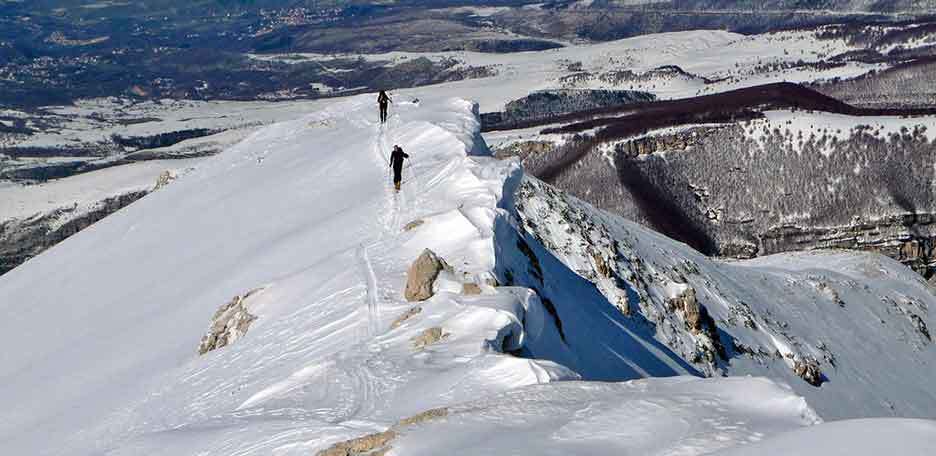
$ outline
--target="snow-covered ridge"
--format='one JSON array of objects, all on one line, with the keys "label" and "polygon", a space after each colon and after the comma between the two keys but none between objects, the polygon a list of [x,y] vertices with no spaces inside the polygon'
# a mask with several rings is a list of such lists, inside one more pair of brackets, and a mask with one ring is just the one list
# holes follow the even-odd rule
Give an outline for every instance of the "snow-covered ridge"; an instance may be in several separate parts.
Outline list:
[{"label": "snow-covered ridge", "polygon": [[[177,443],[171,430],[210,425],[213,429],[246,425],[259,452],[276,416],[290,415],[296,401],[309,403],[294,425],[306,430],[295,434],[294,441],[307,442],[315,435],[327,440],[382,426],[382,422],[483,393],[577,375],[560,366],[497,354],[490,347],[513,349],[536,341],[540,334],[527,334],[516,322],[537,311],[538,300],[523,290],[490,291],[471,298],[452,292],[431,302],[431,319],[418,315],[392,332],[389,324],[408,309],[399,292],[406,266],[423,248],[432,248],[449,260],[463,280],[483,283],[493,266],[490,224],[509,165],[485,166],[465,155],[484,151],[471,103],[451,100],[426,109],[404,104],[385,131],[373,124],[369,96],[261,131],[177,182],[91,228],[2,278],[0,301],[13,316],[3,334],[8,343],[26,343],[28,351],[4,354],[5,399],[24,414],[5,422],[0,431],[13,448],[26,453],[85,454],[90,451],[138,452],[152,445],[173,455],[207,447],[224,454],[244,440],[219,439],[213,430]],[[232,345],[200,359],[194,353],[213,310],[234,296],[259,288],[248,304],[257,319],[246,336]],[[386,154],[393,142],[403,144],[414,158],[403,193],[395,194],[388,187]],[[442,327],[446,338],[433,350],[415,350],[409,340],[432,327]],[[60,438],[53,441],[22,430],[37,423]],[[36,339],[37,324],[61,330],[54,338]],[[403,231],[403,225],[418,218],[424,223],[413,231]],[[327,424],[350,420],[357,424],[334,429]],[[30,304],[30,312],[15,312],[17,302]],[[309,385],[317,385],[327,393],[306,394]],[[42,391],[56,391],[57,401],[47,401]]]},{"label": "snow-covered ridge", "polygon": [[[398,102],[388,127],[375,125],[371,96],[354,98],[289,122],[266,127],[182,178],[73,237],[0,278],[0,342],[11,348],[0,355],[1,400],[0,439],[5,453],[51,455],[312,454],[368,434],[373,449],[390,454],[539,454],[553,447],[577,454],[700,454],[760,440],[821,421],[809,406],[791,390],[763,378],[705,379],[682,377],[613,384],[577,380],[602,374],[595,360],[612,359],[635,377],[691,372],[686,362],[624,325],[604,308],[579,308],[579,315],[564,314],[562,331],[552,314],[556,308],[526,287],[500,285],[529,274],[530,245],[515,231],[513,191],[523,178],[518,165],[489,158],[479,132],[476,105],[460,99],[418,104]],[[199,342],[217,308],[233,300],[256,318],[247,331],[222,348],[198,356]],[[415,305],[402,299],[408,264],[428,247],[453,266],[436,281],[434,297]],[[392,144],[402,144],[411,158],[400,194],[390,187],[386,157]],[[539,272],[559,272],[570,281],[552,285],[574,293],[592,286],[554,260],[543,261]],[[587,338],[588,322],[602,322],[600,340]]]}]

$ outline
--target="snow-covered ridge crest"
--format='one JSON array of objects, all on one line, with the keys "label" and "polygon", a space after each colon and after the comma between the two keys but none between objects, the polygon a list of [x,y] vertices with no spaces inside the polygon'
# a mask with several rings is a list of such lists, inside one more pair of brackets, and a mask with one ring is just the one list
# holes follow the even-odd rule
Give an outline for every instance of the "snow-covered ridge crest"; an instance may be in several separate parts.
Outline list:
[{"label": "snow-covered ridge crest", "polygon": [[[255,455],[296,445],[298,451],[385,427],[404,416],[529,384],[579,377],[563,366],[498,353],[558,339],[534,294],[521,288],[493,288],[493,223],[507,176],[519,172],[516,165],[481,156],[487,149],[480,138],[476,105],[460,99],[424,105],[399,101],[388,126],[376,126],[370,97],[358,97],[303,118],[265,128],[179,181],[81,233],[0,279],[0,303],[11,317],[4,323],[2,341],[30,348],[5,355],[1,374],[9,383],[0,395],[18,414],[0,424],[0,438],[20,454],[157,454],[230,453],[249,445]],[[406,267],[424,248],[432,248],[454,266],[455,273],[438,284],[437,294],[392,330],[392,322],[414,307],[401,299]],[[198,358],[198,342],[217,307],[258,287],[265,290],[245,301],[255,319],[247,333],[229,345]],[[391,191],[386,157],[392,144],[401,144],[412,157],[401,193]],[[436,327],[442,338],[422,347],[413,340]],[[455,283],[473,282],[482,292],[468,297]],[[57,337],[43,338],[32,328],[55,327]],[[409,231],[402,228],[416,220],[423,222]],[[56,391],[56,401],[47,400],[45,391]],[[42,433],[26,431],[41,424]]]},{"label": "snow-covered ridge crest", "polygon": [[[0,279],[0,342],[22,348],[0,354],[1,399],[6,407],[0,427],[4,453],[52,455],[313,454],[362,436],[384,454],[505,454],[530,441],[561,447],[573,454],[699,454],[759,440],[820,421],[804,399],[766,378],[701,379],[688,376],[614,384],[577,381],[580,377],[611,378],[618,367],[635,377],[693,373],[692,367],[667,348],[624,326],[605,307],[580,306],[575,314],[565,313],[561,332],[549,304],[528,288],[502,285],[526,275],[531,246],[516,231],[513,193],[523,175],[517,164],[486,157],[474,104],[460,99],[420,104],[397,99],[389,126],[377,126],[372,97],[357,97],[297,120],[265,128],[188,175],[71,238]],[[247,332],[229,344],[198,357],[198,344],[216,310],[234,298],[254,318]],[[408,303],[402,299],[407,267],[427,247],[451,264],[426,302]],[[540,272],[554,273],[564,281],[537,286],[564,290],[574,298],[593,286],[538,250]],[[393,144],[401,144],[411,156],[401,193],[392,191],[386,157]],[[599,292],[592,290],[581,303],[594,304]]]}]

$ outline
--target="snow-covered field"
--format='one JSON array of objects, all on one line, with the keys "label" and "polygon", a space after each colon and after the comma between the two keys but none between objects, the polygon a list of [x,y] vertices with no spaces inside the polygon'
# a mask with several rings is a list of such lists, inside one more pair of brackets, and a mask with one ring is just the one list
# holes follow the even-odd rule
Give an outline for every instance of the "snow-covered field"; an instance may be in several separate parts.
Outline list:
[{"label": "snow-covered field", "polygon": [[[854,77],[885,66],[851,62],[832,68],[801,66],[789,69],[794,64],[818,64],[833,56],[862,48],[849,44],[843,39],[818,39],[813,31],[791,31],[748,36],[723,31],[691,31],[647,35],[599,44],[572,45],[552,50],[504,54],[468,52],[422,53],[398,52],[360,56],[371,61],[400,62],[419,57],[437,60],[453,58],[468,66],[493,68],[498,74],[488,78],[461,81],[397,91],[417,97],[438,96],[440,86],[444,86],[447,92],[479,101],[484,111],[497,111],[508,101],[524,96],[535,90],[565,88],[628,89],[652,92],[662,99],[682,98],[774,82],[810,82],[823,79]],[[618,81],[611,77],[614,72],[630,71],[640,75],[668,66],[678,66],[693,77],[664,73],[639,81]],[[281,57],[282,61],[309,60],[327,60],[337,57],[319,54],[289,54]],[[276,61],[277,55],[257,57]],[[579,79],[572,76],[588,73]]]},{"label": "snow-covered field", "polygon": [[793,151],[800,152],[806,141],[818,142],[822,137],[827,141],[820,149],[821,153],[827,157],[835,150],[835,143],[847,141],[862,128],[878,139],[888,139],[893,135],[910,134],[916,131],[926,138],[932,138],[936,131],[936,116],[901,117],[897,116],[878,116],[862,117],[828,113],[782,110],[764,112],[766,117],[748,122],[745,126],[745,133],[762,147],[769,136],[779,133],[784,137],[787,146]]},{"label": "snow-covered field", "polygon": [[[545,358],[585,358],[591,343],[566,344],[542,300],[525,288],[492,286],[499,250],[516,248],[500,244],[494,227],[509,218],[511,192],[521,175],[517,164],[488,158],[472,103],[461,100],[427,100],[422,103],[399,103],[387,128],[374,124],[370,96],[361,96],[264,129],[170,185],[80,233],[0,278],[0,343],[9,348],[1,354],[0,439],[5,454],[73,455],[172,454],[314,454],[340,441],[371,434],[371,449],[393,454],[702,454],[757,442],[774,451],[790,447],[791,436],[771,447],[772,438],[821,421],[812,409],[787,387],[762,378],[705,379],[678,377],[611,384],[580,381],[581,374]],[[257,318],[246,334],[228,346],[199,357],[196,349],[216,308],[253,290],[245,305]],[[401,299],[407,266],[425,248],[433,249],[455,268],[436,281],[436,296],[415,306]],[[909,455],[928,454],[923,443],[935,437],[931,421],[890,426],[877,440]],[[391,145],[402,143],[412,158],[399,194],[389,186],[387,154]],[[866,426],[809,434],[803,439],[846,442]],[[640,372],[646,359],[622,351],[616,361]],[[462,283],[475,283],[482,294],[464,293]],[[541,359],[509,355],[519,350]],[[611,348],[615,340],[593,341]],[[623,326],[619,337],[633,337]]]},{"label": "snow-covered field", "polygon": [[[26,127],[37,129],[40,133],[26,137],[15,138],[4,146],[65,148],[109,141],[112,136],[137,137],[194,129],[217,131],[255,127],[291,119],[328,104],[327,100],[320,101],[272,102],[253,101],[249,102],[224,101],[163,100],[134,103],[118,98],[81,100],[73,106],[48,107],[43,109],[41,120],[27,122]],[[29,118],[30,114],[7,111],[21,118]]]},{"label": "snow-covered field", "polygon": [[86,206],[117,195],[144,190],[153,189],[160,175],[167,171],[178,174],[197,164],[198,160],[157,160],[135,163],[115,168],[109,168],[35,185],[22,185],[11,183],[0,184],[0,221],[28,218],[39,213],[46,213],[62,207]]},{"label": "snow-covered field", "polygon": [[[680,98],[780,81],[807,82],[838,77],[854,77],[885,66],[850,62],[834,67],[808,66],[824,62],[834,55],[861,48],[847,43],[843,38],[818,40],[814,31],[781,32],[750,36],[718,31],[692,31],[649,35],[598,44],[574,45],[552,50],[506,54],[468,52],[420,53],[399,52],[355,57],[392,64],[423,57],[435,60],[456,59],[466,66],[493,68],[496,76],[395,91],[401,96],[432,99],[453,94],[479,102],[484,111],[498,111],[510,100],[522,97],[535,90],[563,88],[630,89],[652,92],[662,99]],[[189,101],[171,100],[137,103],[116,99],[84,100],[75,107],[49,107],[43,118],[45,125],[26,124],[42,131],[32,136],[16,136],[5,139],[7,147],[54,147],[65,148],[106,141],[114,134],[130,137],[198,128],[222,130],[252,127],[289,119],[328,105],[331,100],[278,102]],[[314,54],[291,54],[287,55],[256,55],[257,59],[289,62],[302,61],[324,61],[345,56]],[[616,74],[627,71],[643,77],[633,80],[618,80]],[[678,66],[690,75],[678,74],[668,70],[653,72],[659,67]],[[13,117],[23,117],[27,114],[4,111]],[[151,119],[136,124],[137,119]],[[129,125],[121,120],[134,120]]]}]

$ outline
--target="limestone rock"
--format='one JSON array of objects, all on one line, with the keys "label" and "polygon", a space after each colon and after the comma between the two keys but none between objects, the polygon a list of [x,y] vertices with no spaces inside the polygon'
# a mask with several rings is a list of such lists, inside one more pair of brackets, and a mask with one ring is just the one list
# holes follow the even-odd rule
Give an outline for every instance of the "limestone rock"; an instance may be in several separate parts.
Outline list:
[{"label": "limestone rock", "polygon": [[391,325],[391,329],[395,329],[414,316],[422,312],[422,307],[417,306],[408,310],[394,321]]},{"label": "limestone rock", "polygon": [[369,455],[385,454],[390,449],[388,445],[398,435],[395,431],[391,429],[383,432],[371,434],[361,437],[338,443],[318,453],[317,456],[351,456],[368,454]]},{"label": "limestone rock", "polygon": [[408,269],[407,280],[404,297],[410,302],[419,301],[425,301],[433,296],[433,284],[441,271],[450,269],[446,263],[433,252],[426,248]]},{"label": "limestone rock", "polygon": [[159,190],[167,185],[173,181],[176,177],[171,171],[167,170],[158,176],[156,183],[153,189],[153,191]]},{"label": "limestone rock", "polygon": [[592,252],[592,255],[597,272],[602,276],[608,278],[612,277],[612,270],[608,263],[602,255],[596,252]]},{"label": "limestone rock", "polygon": [[481,288],[478,284],[474,283],[463,283],[463,295],[480,295],[482,292]]},{"label": "limestone rock", "polygon": [[420,349],[437,342],[448,336],[449,335],[444,333],[441,327],[434,327],[424,330],[423,332],[411,339],[414,348]]},{"label": "limestone rock", "polygon": [[818,361],[813,358],[807,358],[803,359],[799,358],[794,361],[794,365],[793,369],[795,374],[810,384],[817,387],[823,383],[823,378]]},{"label": "limestone rock", "polygon": [[688,287],[677,296],[669,300],[667,304],[670,310],[683,312],[685,321],[687,328],[695,334],[699,333],[703,330],[705,317],[703,314],[708,312],[698,303],[695,290],[691,287]]},{"label": "limestone rock", "polygon": [[677,298],[682,300],[682,308],[684,312],[686,324],[693,333],[697,334],[703,330],[704,317],[705,309],[697,302],[695,291],[692,287],[686,289],[686,290],[681,297]]},{"label": "limestone rock", "polygon": [[407,223],[404,227],[404,231],[411,231],[417,228],[425,223],[423,219],[418,219]]},{"label": "limestone rock", "polygon": [[218,309],[213,317],[210,329],[201,340],[198,351],[200,355],[227,346],[243,336],[248,330],[250,325],[257,317],[249,312],[245,302],[250,297],[261,290],[257,289],[235,298]]},{"label": "limestone rock", "polygon": [[715,321],[709,314],[706,308],[698,302],[695,291],[692,287],[688,287],[677,296],[666,303],[671,310],[682,310],[687,329],[695,336],[701,352],[696,354],[697,358],[710,362],[714,362],[716,355],[726,359],[727,353],[721,343]]},{"label": "limestone rock", "polygon": [[389,429],[383,432],[366,435],[361,437],[337,443],[326,449],[319,452],[316,456],[382,456],[392,449],[391,443],[399,434],[402,428],[448,416],[449,412],[448,408],[443,407],[426,411],[411,417],[402,419]]},{"label": "limestone rock", "polygon": [[448,408],[442,406],[441,408],[431,409],[408,418],[402,419],[396,424],[396,428],[400,428],[417,424],[448,416],[449,412]]}]

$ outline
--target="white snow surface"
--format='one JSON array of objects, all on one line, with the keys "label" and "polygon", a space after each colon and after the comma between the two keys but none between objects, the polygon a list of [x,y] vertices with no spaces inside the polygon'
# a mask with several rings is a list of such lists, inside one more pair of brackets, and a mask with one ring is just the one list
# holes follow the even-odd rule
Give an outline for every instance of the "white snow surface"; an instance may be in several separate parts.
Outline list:
[{"label": "white snow surface", "polygon": [[936,444],[936,424],[932,420],[893,419],[865,419],[831,422],[808,428],[792,431],[750,446],[730,449],[716,454],[720,456],[742,456],[746,455],[775,456],[797,455],[802,456],[876,456],[884,454],[898,454],[902,456],[926,456],[931,455]]},{"label": "white snow surface", "polygon": [[[251,442],[257,455],[284,444],[282,432],[293,436],[287,440],[314,446],[328,436],[350,434],[446,402],[464,400],[526,384],[578,377],[562,366],[496,354],[493,349],[534,342],[540,334],[525,335],[518,323],[528,311],[535,318],[537,300],[521,289],[473,298],[439,296],[431,315],[397,331],[387,331],[391,321],[409,307],[399,298],[406,266],[423,248],[432,247],[463,272],[480,274],[493,267],[490,224],[508,166],[483,167],[465,154],[477,147],[477,123],[470,102],[452,101],[395,116],[386,131],[371,123],[371,97],[359,97],[337,107],[264,130],[165,189],[82,232],[1,278],[0,301],[7,314],[1,336],[8,345],[22,348],[2,354],[3,399],[10,407],[0,423],[0,441],[15,454],[87,454],[97,452],[140,454],[153,441],[160,448],[207,448],[224,455]],[[197,358],[194,352],[214,310],[232,297],[257,288],[265,289],[249,302],[259,318],[245,338],[218,352]],[[386,153],[391,143],[403,143],[417,162],[407,170],[406,190],[396,195],[388,189]],[[441,325],[450,335],[441,347],[413,354],[409,339],[427,327]],[[402,234],[401,225],[420,216],[438,226],[419,236]]]},{"label": "white snow surface", "polygon": [[[526,288],[486,286],[497,261],[495,227],[509,205],[504,191],[522,175],[516,163],[491,160],[480,137],[475,105],[462,99],[398,105],[387,127],[374,124],[371,96],[354,97],[295,120],[267,127],[170,185],[81,232],[0,278],[0,342],[5,348],[0,358],[0,448],[3,454],[58,455],[262,455],[313,454],[335,442],[386,429],[398,420],[437,407],[450,407],[449,417],[421,425],[402,435],[389,454],[701,454],[759,440],[820,421],[810,407],[787,387],[759,378],[702,379],[681,376],[624,383],[582,382],[579,373],[554,362],[502,354],[520,349],[554,359],[587,359],[588,344],[566,346],[539,298]],[[392,330],[391,322],[413,306],[401,300],[406,267],[425,248],[432,248],[453,266],[422,311]],[[228,346],[200,357],[195,352],[215,310],[233,297],[258,289],[245,303],[257,318],[246,335]],[[411,156],[402,193],[389,186],[387,154],[392,144],[403,144]],[[442,340],[416,349],[410,340],[429,328],[442,328]],[[458,282],[482,283],[480,296],[457,294]],[[401,227],[417,218],[425,223],[408,232]],[[622,365],[642,362],[620,352]]]},{"label": "white snow surface", "polygon": [[522,388],[450,408],[448,417],[440,421],[431,421],[407,432],[394,447],[394,455],[470,454],[475,455],[507,454],[522,455],[699,455],[739,445],[744,455],[745,444],[761,441],[769,436],[819,422],[803,400],[769,380],[748,378],[704,379],[689,377],[671,377],[620,383],[561,382]]}]

